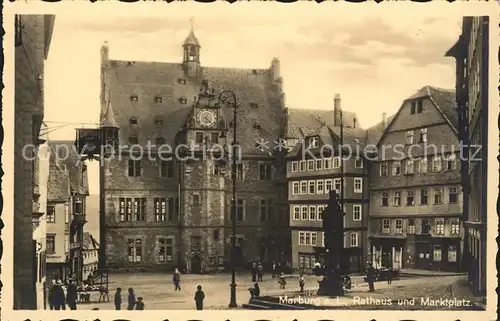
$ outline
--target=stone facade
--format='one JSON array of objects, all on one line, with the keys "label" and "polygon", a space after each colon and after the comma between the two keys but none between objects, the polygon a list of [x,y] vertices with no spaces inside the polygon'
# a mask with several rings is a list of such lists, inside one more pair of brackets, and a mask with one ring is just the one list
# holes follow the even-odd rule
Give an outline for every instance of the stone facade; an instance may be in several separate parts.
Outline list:
[{"label": "stone facade", "polygon": [[[283,106],[279,61],[275,59],[269,69],[236,69],[203,67],[200,63],[200,46],[192,31],[184,44],[184,63],[128,62],[109,59],[109,50],[107,46],[102,47],[101,99],[102,107],[101,121],[104,127],[114,124],[119,130],[118,139],[123,149],[102,167],[103,189],[101,236],[100,243],[106,267],[113,269],[171,270],[178,267],[194,273],[205,272],[226,267],[230,261],[231,213],[232,190],[231,167],[226,154],[225,162],[216,152],[203,153],[216,145],[227,150],[233,139],[233,105],[217,98],[223,90],[232,90],[238,99],[236,124],[238,155],[236,190],[237,210],[235,263],[243,268],[251,261],[257,260],[267,264],[280,260],[285,263],[291,255],[289,247],[288,219],[285,202],[284,165],[282,157],[271,149],[262,151],[255,147],[260,137],[272,142],[282,136],[283,126],[282,120]],[[133,161],[131,153],[132,145],[141,146],[149,151],[149,156]],[[266,215],[261,215],[263,201],[271,203],[265,209]],[[141,112],[129,107],[131,103],[140,107]],[[202,115],[208,115],[209,123],[203,122]],[[193,151],[198,157],[187,159]],[[165,161],[166,156],[174,158]]]},{"label": "stone facade", "polygon": [[[460,141],[466,146],[474,146],[465,150],[464,154],[469,156],[463,158],[461,162],[462,170],[462,184],[465,196],[464,201],[464,261],[467,267],[469,282],[474,292],[479,295],[486,295],[486,261],[487,191],[486,187],[487,183],[488,153],[486,146],[488,146],[488,94],[489,60],[488,56],[489,48],[489,17],[464,17],[462,25],[462,32],[456,44],[447,52],[447,56],[453,56],[456,60],[456,98],[458,106],[458,114],[460,126]],[[470,158],[474,157],[478,162]]]},{"label": "stone facade", "polygon": [[36,154],[36,149],[28,150],[29,155],[23,156],[23,147],[29,144],[37,145],[39,133],[42,124],[44,111],[43,94],[44,59],[46,59],[50,42],[54,20],[53,16],[43,15],[15,15],[15,111],[14,136],[14,157],[15,161],[14,168],[14,210],[16,214],[14,220],[14,309],[36,309],[38,298],[43,293],[37,293],[36,288],[38,274],[35,263],[36,257],[36,242],[32,238],[33,230],[32,225],[33,215],[40,216],[40,211],[33,213],[33,202],[39,196],[35,190],[35,162],[28,159]]}]

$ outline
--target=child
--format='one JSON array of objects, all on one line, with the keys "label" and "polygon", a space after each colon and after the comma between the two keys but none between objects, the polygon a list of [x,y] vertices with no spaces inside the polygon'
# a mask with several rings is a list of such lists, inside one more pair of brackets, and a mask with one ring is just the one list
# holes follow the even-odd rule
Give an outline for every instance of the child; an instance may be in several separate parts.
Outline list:
[{"label": "child", "polygon": [[128,305],[127,310],[134,310],[134,306],[136,305],[136,299],[135,294],[133,288],[129,288],[128,291],[129,292],[128,299]]},{"label": "child", "polygon": [[121,296],[121,289],[119,286],[116,290],[115,297],[114,295],[115,310],[121,310],[122,299]]},{"label": "child", "polygon": [[202,290],[202,286],[198,284],[197,289],[194,298],[196,305],[196,309],[199,310],[203,310],[203,301],[205,297],[204,293]]},{"label": "child", "polygon": [[305,281],[305,279],[302,273],[301,272],[299,279],[300,294],[301,293],[305,292],[304,291]]},{"label": "child", "polygon": [[280,288],[281,289],[285,289],[286,281],[285,276],[283,272],[282,271],[279,278]]},{"label": "child", "polygon": [[249,288],[249,293],[250,291],[251,298],[255,298],[260,296],[260,291],[259,284],[257,283],[255,283],[253,288]]},{"label": "child", "polygon": [[145,303],[144,305],[143,299],[142,297],[138,297],[137,299],[136,306],[135,310],[144,310],[145,308]]}]

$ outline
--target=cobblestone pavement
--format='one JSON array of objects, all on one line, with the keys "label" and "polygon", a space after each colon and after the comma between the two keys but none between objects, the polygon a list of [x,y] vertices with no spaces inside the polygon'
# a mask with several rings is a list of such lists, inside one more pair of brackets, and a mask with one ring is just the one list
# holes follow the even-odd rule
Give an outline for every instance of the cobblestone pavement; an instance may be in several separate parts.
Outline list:
[{"label": "cobblestone pavement", "polygon": [[[169,274],[151,273],[122,273],[110,275],[110,302],[102,303],[78,304],[78,310],[90,310],[94,308],[101,310],[114,310],[113,296],[116,288],[121,286],[123,293],[122,298],[123,302],[122,309],[126,309],[127,291],[129,287],[134,288],[136,295],[144,298],[146,309],[151,310],[165,310],[194,309],[194,295],[197,285],[202,285],[205,293],[204,309],[226,309],[229,301],[231,274],[205,275],[183,275],[181,279],[181,291],[175,291]],[[356,285],[347,293],[349,297],[357,296],[362,297],[399,299],[404,298],[419,297],[447,298],[451,297],[450,285],[463,276],[429,277],[415,277],[394,281],[390,285],[385,282],[375,282],[376,291],[372,293],[368,292],[367,284],[363,282],[363,276],[354,276],[351,282]],[[291,297],[298,295],[294,291],[298,290],[298,278],[288,278],[285,291],[280,289],[277,280],[268,275],[260,285],[262,295],[287,295]],[[247,274],[238,274],[236,278],[237,288],[237,303],[240,305],[248,302],[249,296],[248,288],[252,286],[251,277]],[[320,277],[306,276],[306,290],[313,291],[317,290]],[[96,301],[99,297],[98,293],[92,293],[92,300]]]}]

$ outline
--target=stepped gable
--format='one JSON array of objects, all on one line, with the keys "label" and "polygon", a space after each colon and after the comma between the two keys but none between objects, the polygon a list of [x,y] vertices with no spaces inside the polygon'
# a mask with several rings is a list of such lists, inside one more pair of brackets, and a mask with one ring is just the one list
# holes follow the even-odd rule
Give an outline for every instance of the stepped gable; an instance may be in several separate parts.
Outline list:
[{"label": "stepped gable", "polygon": [[[208,80],[217,97],[222,90],[233,90],[238,100],[238,111],[237,138],[245,154],[267,154],[269,151],[258,151],[255,147],[256,141],[262,138],[272,142],[279,137],[280,122],[282,114],[280,94],[275,86],[270,69],[246,69],[202,67],[199,78],[193,78],[186,76],[182,64],[176,63],[148,62],[133,62],[110,60],[108,85],[110,89],[110,99],[113,103],[114,117],[120,129],[119,133],[122,144],[127,144],[129,136],[137,136],[140,145],[146,145],[149,139],[154,144],[156,137],[163,137],[166,144],[175,145],[175,139],[177,135],[184,127],[193,109],[193,104],[197,98],[203,80]],[[227,124],[232,121],[232,109],[222,107],[221,115],[225,116]],[[129,125],[129,117],[137,117],[138,125]],[[155,119],[163,119],[163,125],[155,125]],[[157,103],[155,97],[163,97],[163,103]],[[131,99],[132,95],[137,95],[138,101],[134,103]],[[260,130],[255,129],[254,125],[257,120],[260,126]]]}]

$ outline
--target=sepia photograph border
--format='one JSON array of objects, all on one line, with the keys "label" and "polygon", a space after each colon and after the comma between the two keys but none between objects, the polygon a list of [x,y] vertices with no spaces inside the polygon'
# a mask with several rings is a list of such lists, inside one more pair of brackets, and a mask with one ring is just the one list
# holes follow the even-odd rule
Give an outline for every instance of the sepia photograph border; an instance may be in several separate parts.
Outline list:
[{"label": "sepia photograph border", "polygon": [[[267,10],[286,11],[286,7],[295,6],[303,6],[305,11],[309,8],[322,6],[322,10],[336,10],[339,6],[348,7],[349,11],[371,10],[379,12],[390,7],[399,6],[400,10],[408,10],[413,6],[423,6],[423,3],[368,1],[358,5],[333,1],[310,0],[303,3],[291,3],[296,1],[277,1],[291,4],[277,3],[270,1],[182,1],[166,0],[162,2],[133,1],[93,0],[60,1],[56,3],[32,0],[22,1],[11,1],[3,4],[2,13],[3,22],[2,43],[2,87],[2,120],[0,131],[1,158],[0,163],[1,190],[0,203],[0,259],[1,263],[0,286],[1,303],[0,320],[12,321],[17,320],[91,320],[95,321],[128,320],[215,320],[326,320],[417,320],[433,318],[447,320],[489,320],[500,319],[500,191],[499,187],[500,165],[500,112],[500,44],[499,40],[500,28],[499,3],[483,1],[410,1],[415,2],[429,2],[424,5],[431,10],[445,10],[449,7],[464,6],[463,16],[473,16],[486,15],[490,16],[489,71],[488,123],[484,124],[488,129],[488,181],[487,185],[488,201],[484,205],[489,215],[487,225],[487,280],[497,279],[496,286],[491,282],[487,284],[487,311],[432,311],[320,310],[310,311],[260,310],[206,310],[202,311],[186,310],[151,310],[139,312],[131,311],[87,311],[13,310],[13,248],[12,244],[14,237],[12,228],[14,211],[12,203],[14,193],[13,188],[13,122],[14,90],[13,36],[14,14],[56,14],[67,11],[83,14],[108,14],[113,10],[123,12],[128,10],[127,16],[143,15],[176,6],[183,6],[186,11],[202,6],[207,11],[216,10],[217,6],[252,6],[252,10],[256,10],[257,4],[247,2],[261,2],[259,10]],[[139,2],[127,6],[117,2]],[[218,2],[209,5],[194,2]],[[493,230],[497,231],[494,244]],[[497,216],[492,216],[495,207]],[[494,273],[493,260],[495,263],[496,273]],[[493,88],[497,88],[498,92],[494,93]],[[496,293],[497,299],[492,299]]]}]

